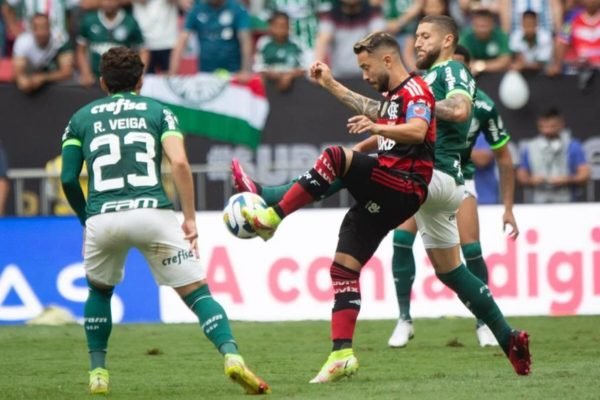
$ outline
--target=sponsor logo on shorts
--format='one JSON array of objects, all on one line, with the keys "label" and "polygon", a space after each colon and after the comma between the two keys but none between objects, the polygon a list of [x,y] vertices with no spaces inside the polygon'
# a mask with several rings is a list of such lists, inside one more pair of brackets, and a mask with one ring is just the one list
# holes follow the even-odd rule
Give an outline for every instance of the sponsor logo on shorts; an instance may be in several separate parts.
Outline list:
[{"label": "sponsor logo on shorts", "polygon": [[163,266],[176,265],[181,265],[182,261],[184,261],[193,258],[194,256],[193,252],[190,250],[179,250],[176,255],[165,258],[161,261]]},{"label": "sponsor logo on shorts", "polygon": [[131,209],[144,208],[158,208],[158,200],[154,198],[138,198],[134,199],[129,199],[114,201],[109,201],[102,204],[101,213],[111,212]]},{"label": "sponsor logo on shorts", "polygon": [[380,213],[381,209],[381,206],[378,204],[372,201],[369,201],[365,206],[365,207],[369,213],[373,214]]}]

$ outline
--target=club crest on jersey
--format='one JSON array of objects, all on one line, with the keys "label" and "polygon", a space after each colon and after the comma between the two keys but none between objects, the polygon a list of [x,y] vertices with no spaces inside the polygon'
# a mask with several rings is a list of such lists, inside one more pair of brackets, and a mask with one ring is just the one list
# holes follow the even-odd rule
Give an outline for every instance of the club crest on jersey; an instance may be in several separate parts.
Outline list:
[{"label": "club crest on jersey", "polygon": [[397,120],[398,116],[400,105],[401,104],[393,100],[387,100],[381,104],[379,111],[379,118],[391,120]]},{"label": "club crest on jersey", "polygon": [[196,105],[213,100],[223,93],[225,88],[228,84],[228,80],[209,74],[199,74],[191,76],[174,76],[166,79],[167,85],[173,93],[189,105]]}]

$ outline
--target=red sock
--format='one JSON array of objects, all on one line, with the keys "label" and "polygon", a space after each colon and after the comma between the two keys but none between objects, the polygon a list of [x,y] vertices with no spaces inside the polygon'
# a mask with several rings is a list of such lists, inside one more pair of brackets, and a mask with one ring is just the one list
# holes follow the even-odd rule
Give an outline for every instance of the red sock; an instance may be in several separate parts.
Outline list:
[{"label": "red sock", "polygon": [[361,301],[359,278],[360,273],[347,268],[335,262],[334,262],[330,270],[334,292],[334,306],[332,310],[331,333],[335,351],[336,347],[340,347],[343,342],[351,342],[353,338],[356,323],[360,309]]}]

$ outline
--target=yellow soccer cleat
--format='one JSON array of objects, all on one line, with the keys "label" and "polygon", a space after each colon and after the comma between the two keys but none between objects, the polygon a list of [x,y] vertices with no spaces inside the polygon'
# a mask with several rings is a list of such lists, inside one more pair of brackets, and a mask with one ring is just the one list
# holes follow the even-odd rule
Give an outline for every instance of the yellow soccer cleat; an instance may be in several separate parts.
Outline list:
[{"label": "yellow soccer cleat", "polygon": [[243,207],[241,211],[243,216],[257,234],[265,241],[269,240],[274,235],[275,231],[282,220],[272,207],[266,208],[255,208]]},{"label": "yellow soccer cleat", "polygon": [[345,377],[350,377],[357,373],[359,366],[358,360],[354,355],[352,349],[345,349],[332,352],[318,374],[308,383],[324,383],[335,382]]},{"label": "yellow soccer cleat", "polygon": [[268,394],[272,392],[268,384],[254,374],[245,364],[244,360],[240,355],[232,354],[226,354],[225,357],[224,367],[225,373],[230,379],[242,386],[247,394]]},{"label": "yellow soccer cleat", "polygon": [[109,377],[109,373],[106,369],[98,367],[93,370],[89,372],[90,377],[89,380],[89,388],[90,394],[108,394]]}]

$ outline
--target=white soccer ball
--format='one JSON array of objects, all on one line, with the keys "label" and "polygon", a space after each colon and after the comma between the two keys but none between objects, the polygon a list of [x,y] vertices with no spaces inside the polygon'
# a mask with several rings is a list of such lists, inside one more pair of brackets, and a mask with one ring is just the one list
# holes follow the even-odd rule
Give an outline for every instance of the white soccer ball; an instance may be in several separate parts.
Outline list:
[{"label": "white soccer ball", "polygon": [[499,97],[504,106],[510,109],[515,110],[519,109],[525,106],[529,99],[530,92],[527,82],[519,71],[511,70],[504,74],[499,86]]},{"label": "white soccer ball", "polygon": [[248,207],[252,209],[261,208],[266,208],[267,206],[264,200],[259,195],[249,192],[244,192],[235,194],[228,199],[223,211],[223,218],[228,231],[233,235],[239,238],[244,239],[255,238],[257,234],[243,217],[241,211],[243,207]]}]

